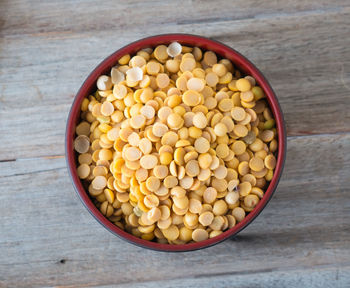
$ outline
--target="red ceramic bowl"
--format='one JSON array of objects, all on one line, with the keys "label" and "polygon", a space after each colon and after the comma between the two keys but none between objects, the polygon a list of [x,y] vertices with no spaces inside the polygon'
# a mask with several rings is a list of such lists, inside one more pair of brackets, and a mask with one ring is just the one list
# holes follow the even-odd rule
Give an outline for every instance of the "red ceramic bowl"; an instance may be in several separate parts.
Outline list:
[{"label": "red ceramic bowl", "polygon": [[[67,122],[66,135],[66,158],[69,172],[75,189],[84,205],[93,216],[106,228],[114,234],[127,241],[136,245],[154,250],[174,252],[195,250],[211,246],[235,235],[253,221],[263,209],[271,198],[278,184],[284,166],[286,149],[286,132],[282,112],[275,94],[268,82],[262,74],[249,60],[233,49],[219,42],[206,38],[198,36],[186,34],[166,34],[145,38],[132,43],[118,50],[108,57],[94,69],[84,82],[76,96],[71,108]],[[118,59],[125,54],[132,54],[143,48],[156,46],[160,44],[168,44],[175,41],[190,46],[197,46],[205,50],[210,50],[215,52],[219,56],[229,59],[242,72],[254,77],[265,93],[275,118],[278,134],[278,148],[277,163],[272,181],[269,184],[264,196],[253,211],[248,214],[244,220],[225,232],[213,238],[200,242],[181,245],[161,244],[140,239],[120,229],[103,216],[93,203],[84,188],[77,174],[77,156],[73,148],[73,144],[76,125],[79,119],[81,102],[87,96],[96,90],[96,81],[99,76],[103,74],[109,73],[110,69],[116,64]]]}]

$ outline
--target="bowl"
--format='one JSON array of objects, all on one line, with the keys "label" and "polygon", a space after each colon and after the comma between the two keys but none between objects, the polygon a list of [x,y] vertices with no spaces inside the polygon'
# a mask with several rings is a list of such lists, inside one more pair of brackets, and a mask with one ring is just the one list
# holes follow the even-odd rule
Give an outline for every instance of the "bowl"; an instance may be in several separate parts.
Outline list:
[{"label": "bowl", "polygon": [[[75,189],[82,202],[88,210],[100,224],[114,234],[127,241],[142,247],[160,251],[176,252],[177,251],[191,251],[212,246],[221,242],[235,235],[250,224],[261,212],[271,198],[277,186],[280,179],[284,164],[286,155],[286,130],[282,112],[276,96],[270,85],[261,72],[245,57],[233,49],[217,41],[200,36],[185,34],[166,34],[148,37],[134,42],[118,50],[101,62],[91,73],[83,83],[75,98],[70,111],[67,122],[65,143],[66,153],[66,159],[69,173]],[[80,112],[80,106],[83,99],[96,89],[96,81],[100,75],[108,73],[112,67],[116,64],[119,58],[125,54],[133,54],[139,50],[148,47],[152,47],[162,44],[167,45],[174,41],[190,46],[197,46],[205,50],[210,50],[214,52],[219,56],[229,59],[243,73],[253,76],[264,92],[266,96],[272,112],[276,121],[276,127],[278,134],[278,149],[276,166],[273,177],[263,197],[253,211],[248,214],[245,219],[230,229],[215,237],[199,242],[180,245],[164,244],[149,241],[138,238],[116,226],[105,217],[93,203],[83,186],[77,174],[77,157],[73,144],[75,132],[75,128],[79,120]]]}]

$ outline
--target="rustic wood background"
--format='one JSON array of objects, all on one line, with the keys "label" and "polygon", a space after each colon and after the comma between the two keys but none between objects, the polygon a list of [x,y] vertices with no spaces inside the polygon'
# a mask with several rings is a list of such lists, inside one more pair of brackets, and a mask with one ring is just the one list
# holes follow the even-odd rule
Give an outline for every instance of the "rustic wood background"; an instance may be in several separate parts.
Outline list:
[{"label": "rustic wood background", "polygon": [[[0,287],[260,287],[350,287],[350,6],[350,1],[343,0],[262,1],[258,0],[216,1],[185,0],[139,1],[105,1],[62,0],[50,1],[0,0]],[[260,216],[246,229],[235,238],[210,248],[195,252],[170,254],[146,250],[127,243],[114,236],[98,224],[78,200],[67,173],[64,155],[64,137],[67,115],[75,94],[91,70],[104,58],[125,44],[146,36],[169,32],[186,32],[211,37],[233,47],[251,59],[264,73],[277,93],[285,115],[288,133],[288,154],[284,174],[275,196]]]}]

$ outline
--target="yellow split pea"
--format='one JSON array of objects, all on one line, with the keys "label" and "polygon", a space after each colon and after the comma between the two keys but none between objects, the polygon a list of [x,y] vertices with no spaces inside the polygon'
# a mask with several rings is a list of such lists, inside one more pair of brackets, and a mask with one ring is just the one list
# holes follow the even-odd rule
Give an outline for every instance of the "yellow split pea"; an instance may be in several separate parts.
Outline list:
[{"label": "yellow split pea", "polygon": [[247,214],[255,208],[263,197],[267,184],[273,177],[277,163],[276,154],[278,146],[275,120],[266,100],[264,92],[257,84],[254,78],[248,75],[244,77],[228,59],[221,59],[212,51],[203,51],[198,47],[190,47],[175,43],[140,50],[134,55],[124,55],[111,70],[109,75],[101,75],[96,82],[97,90],[82,101],[81,108],[81,120],[75,131],[74,149],[78,152],[77,175],[85,182],[89,195],[102,214],[117,226],[142,239],[161,243],[180,244],[202,241],[219,235],[243,220]]}]

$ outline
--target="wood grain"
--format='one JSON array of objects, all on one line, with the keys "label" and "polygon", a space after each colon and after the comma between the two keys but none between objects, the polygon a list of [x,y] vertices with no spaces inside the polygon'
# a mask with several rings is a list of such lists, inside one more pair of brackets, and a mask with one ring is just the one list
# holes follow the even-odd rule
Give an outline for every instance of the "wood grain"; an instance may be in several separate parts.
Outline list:
[{"label": "wood grain", "polygon": [[246,19],[274,18],[288,14],[296,13],[300,14],[338,12],[343,8],[350,6],[348,2],[339,0],[331,1],[322,0],[318,1],[285,1],[282,5],[274,0],[263,4],[257,0],[244,1],[220,0],[213,2],[202,0],[187,0],[173,1],[169,0],[159,1],[142,1],[138,0],[124,1],[107,0],[95,5],[95,1],[60,1],[56,0],[47,2],[36,0],[32,1],[18,0],[16,1],[5,1],[2,9],[3,13],[3,24],[1,36],[44,33],[78,33],[85,32],[118,31],[122,30],[129,31],[142,29],[147,22],[147,28],[165,29],[169,25],[177,25],[198,23],[202,24],[225,21],[240,21]]},{"label": "wood grain", "polygon": [[[256,0],[216,1],[194,0],[132,1],[54,0],[50,1],[4,0],[0,3],[0,240],[0,287],[298,287],[350,287],[350,97],[350,2],[342,0],[260,1]],[[67,173],[64,156],[64,138],[66,119],[75,94],[91,70],[108,55],[132,41],[155,34],[180,32],[198,34],[218,40],[236,49],[252,61],[265,75],[276,92],[284,112],[288,133],[288,150],[285,171],[274,197],[258,218],[236,237],[213,247],[196,252],[168,254],[146,250],[127,243],[111,234],[95,221],[76,196]]]},{"label": "wood grain", "polygon": [[128,284],[118,284],[98,286],[93,286],[103,288],[114,287],[121,288],[125,287],[129,288],[140,287],[146,288],[157,287],[162,287],[166,288],[171,287],[190,287],[194,288],[209,287],[221,288],[228,287],[232,288],[251,287],[256,287],[260,288],[267,287],[324,287],[325,283],[334,283],[335,287],[348,287],[350,283],[347,273],[349,268],[347,267],[341,267],[334,269],[319,267],[312,269],[308,269],[292,270],[287,272],[279,271],[268,271],[243,274],[230,274],[208,275],[192,278],[185,278],[173,279],[165,281],[158,281],[140,282]]},{"label": "wood grain", "polygon": [[[8,176],[0,177],[0,187],[11,187],[11,193],[0,190],[0,214],[1,224],[0,250],[5,252],[5,256],[0,258],[0,286],[9,287],[65,286],[81,287],[118,284],[122,287],[129,285],[148,287],[163,283],[167,287],[198,287],[203,283],[209,283],[207,287],[227,287],[232,280],[238,278],[237,284],[252,283],[262,276],[262,283],[271,283],[270,287],[295,287],[288,285],[298,279],[308,287],[321,287],[322,279],[340,287],[349,282],[350,260],[350,212],[349,182],[350,158],[350,134],[318,136],[290,137],[287,160],[284,175],[275,195],[261,215],[247,228],[235,238],[210,248],[194,252],[169,254],[142,249],[118,239],[97,223],[80,202],[74,192],[66,171],[63,158],[41,159],[41,166],[50,170],[42,172],[35,163],[37,159],[0,163],[0,167]],[[10,176],[13,170],[27,172]],[[329,151],[330,143],[333,150]]]}]

